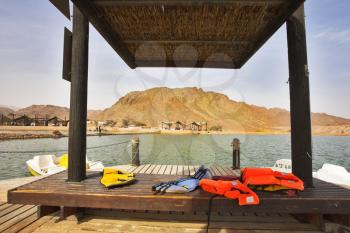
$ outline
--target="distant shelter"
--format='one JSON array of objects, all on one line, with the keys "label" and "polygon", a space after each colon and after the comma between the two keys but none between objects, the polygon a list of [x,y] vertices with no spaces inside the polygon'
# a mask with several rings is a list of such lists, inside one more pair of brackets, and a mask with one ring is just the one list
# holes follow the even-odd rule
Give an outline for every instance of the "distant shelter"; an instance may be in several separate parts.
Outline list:
[{"label": "distant shelter", "polygon": [[166,130],[171,130],[174,124],[174,122],[161,122],[161,129]]},{"label": "distant shelter", "polygon": [[207,131],[207,122],[192,122],[190,125],[190,129],[193,131]]},{"label": "distant shelter", "polygon": [[177,121],[175,124],[175,130],[185,130],[186,128],[186,123],[180,122],[182,121]]},{"label": "distant shelter", "polygon": [[66,126],[68,125],[68,121],[66,120],[61,119],[56,116],[54,117],[53,117],[47,120],[47,125],[50,126]]},{"label": "distant shelter", "polygon": [[13,125],[18,126],[30,126],[33,121],[33,119],[26,115],[22,115],[24,116],[21,116],[17,118],[16,117],[13,121]]},{"label": "distant shelter", "polygon": [[2,114],[0,120],[0,125],[12,125],[12,119]]}]

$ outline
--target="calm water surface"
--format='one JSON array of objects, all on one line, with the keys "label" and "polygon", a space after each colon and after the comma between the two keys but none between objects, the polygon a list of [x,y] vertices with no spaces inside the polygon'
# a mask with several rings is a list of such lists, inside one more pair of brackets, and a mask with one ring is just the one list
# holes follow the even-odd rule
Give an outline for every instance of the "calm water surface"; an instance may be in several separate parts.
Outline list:
[{"label": "calm water surface", "polygon": [[[200,165],[198,164],[210,165],[215,164],[229,166],[232,164],[232,149],[229,145],[234,137],[238,138],[242,141],[241,157],[241,166],[272,166],[277,159],[284,158],[290,158],[290,137],[281,135],[199,135],[177,136],[153,135],[140,135],[141,144],[140,151],[140,155],[141,163],[166,164],[193,165]],[[46,154],[62,154],[67,148],[67,138],[59,139],[44,139],[22,140],[4,141],[0,142],[0,179],[4,179],[27,176],[28,174],[25,162],[30,159],[35,155]],[[88,148],[87,155],[89,159],[102,161],[106,166],[130,163],[131,152],[130,143],[115,145],[111,145],[119,142],[130,141],[133,135],[117,135],[119,136],[88,137]],[[327,162],[343,166],[350,171],[350,137],[332,137],[318,136],[313,138],[314,162],[314,169],[320,168],[323,163]],[[23,152],[21,153],[9,153],[11,152]],[[101,148],[93,148],[101,146]]]}]

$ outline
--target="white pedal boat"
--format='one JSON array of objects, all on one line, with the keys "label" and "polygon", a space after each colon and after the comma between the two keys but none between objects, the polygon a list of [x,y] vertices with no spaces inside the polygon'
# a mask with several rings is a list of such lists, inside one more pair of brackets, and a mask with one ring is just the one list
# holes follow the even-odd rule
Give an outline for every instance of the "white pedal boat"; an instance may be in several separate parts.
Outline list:
[{"label": "white pedal boat", "polygon": [[[36,176],[46,175],[50,175],[66,170],[68,167],[68,156],[69,155],[65,154],[59,157],[58,157],[54,155],[43,155],[35,156],[31,159],[27,161],[26,162],[27,167],[31,175]],[[102,171],[104,167],[103,163],[99,161],[91,161],[87,160],[86,165],[87,170],[92,171]]]},{"label": "white pedal boat", "polygon": [[327,182],[350,187],[350,174],[344,167],[336,165],[326,163],[324,164],[323,164],[322,168],[313,173],[313,177]]},{"label": "white pedal boat", "polygon": [[281,159],[277,160],[273,166],[274,167],[271,167],[272,170],[286,173],[290,173],[292,172],[292,168],[291,161],[290,159]]},{"label": "white pedal boat", "polygon": [[[323,181],[339,185],[348,186],[350,187],[350,174],[344,167],[336,165],[325,163],[322,167],[315,172],[313,172],[313,177]],[[292,164],[290,159],[280,159],[275,162],[275,163],[273,167],[270,168],[274,170],[286,173],[291,173],[292,171]]]}]

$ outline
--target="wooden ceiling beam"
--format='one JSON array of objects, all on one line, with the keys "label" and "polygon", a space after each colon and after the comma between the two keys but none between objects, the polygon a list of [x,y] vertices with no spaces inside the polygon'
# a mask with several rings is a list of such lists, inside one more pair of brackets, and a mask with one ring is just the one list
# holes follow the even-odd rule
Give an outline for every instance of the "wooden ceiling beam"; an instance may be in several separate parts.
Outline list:
[{"label": "wooden ceiling beam", "polygon": [[246,45],[250,43],[249,41],[204,41],[200,40],[196,41],[180,40],[174,40],[176,41],[170,40],[126,40],[122,42],[128,44],[211,44],[215,45],[219,44],[226,45]]},{"label": "wooden ceiling beam", "polygon": [[213,61],[204,61],[200,60],[196,61],[191,60],[189,61],[180,61],[176,62],[173,60],[140,60],[136,59],[137,68],[138,67],[163,67],[184,68],[211,68],[230,69],[234,69],[238,68],[236,64],[232,61],[231,62]]},{"label": "wooden ceiling beam", "polygon": [[125,62],[132,69],[136,68],[134,56],[132,55],[122,40],[118,33],[115,32],[111,25],[107,23],[105,19],[99,15],[92,1],[88,0],[71,0],[81,11],[88,19],[89,21],[111,46]]},{"label": "wooden ceiling beam", "polygon": [[107,6],[130,5],[147,5],[151,4],[172,5],[194,5],[211,4],[215,5],[226,4],[231,4],[252,5],[256,5],[277,4],[284,3],[289,0],[200,0],[202,1],[194,0],[92,0],[93,3],[97,5],[103,6]]}]

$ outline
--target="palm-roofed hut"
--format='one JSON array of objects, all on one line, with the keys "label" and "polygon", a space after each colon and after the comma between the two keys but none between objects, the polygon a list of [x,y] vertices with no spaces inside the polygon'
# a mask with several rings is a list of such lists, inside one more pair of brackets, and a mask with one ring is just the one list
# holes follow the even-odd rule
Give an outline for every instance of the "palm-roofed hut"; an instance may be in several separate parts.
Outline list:
[{"label": "palm-roofed hut", "polygon": [[[289,83],[290,89],[292,154],[293,172],[304,180],[307,185],[312,185],[312,160],[309,79],[306,44],[305,24],[303,0],[264,0],[242,1],[232,0],[222,1],[208,0],[200,1],[176,0],[172,1],[158,0],[154,1],[92,0],[71,0],[74,4],[73,15],[73,30],[71,34],[66,28],[66,42],[65,51],[68,51],[64,64],[63,75],[65,79],[70,80],[71,84],[70,129],[69,147],[70,161],[68,180],[79,181],[85,179],[86,135],[83,131],[86,127],[87,103],[88,50],[89,21],[93,25],[130,68],[143,67],[179,67],[240,69],[283,24],[287,23],[288,56],[289,60]],[[62,1],[61,6],[55,5],[62,9]]]},{"label": "palm-roofed hut", "polygon": [[167,121],[169,122],[161,122],[161,129],[166,130],[171,130],[174,124],[174,122],[173,122]]},{"label": "palm-roofed hut", "polygon": [[175,130],[185,130],[186,128],[186,124],[180,121],[176,121],[178,122],[175,122]]},{"label": "palm-roofed hut", "polygon": [[13,124],[13,125],[18,126],[30,126],[33,121],[33,119],[26,115],[25,115],[18,117],[14,119]]},{"label": "palm-roofed hut", "polygon": [[32,125],[35,126],[48,126],[48,118],[47,114],[45,117],[38,117],[36,114],[35,117],[33,119]]},{"label": "palm-roofed hut", "polygon": [[67,126],[68,122],[65,120],[58,118],[60,117],[54,116],[56,117],[53,117],[47,120],[47,124],[50,126]]},{"label": "palm-roofed hut", "polygon": [[199,122],[192,122],[190,125],[191,130],[194,131],[201,131],[202,129],[201,123]]},{"label": "palm-roofed hut", "polygon": [[192,122],[190,125],[190,129],[194,131],[207,131],[207,122]]}]

